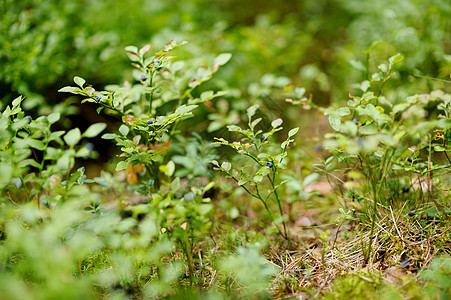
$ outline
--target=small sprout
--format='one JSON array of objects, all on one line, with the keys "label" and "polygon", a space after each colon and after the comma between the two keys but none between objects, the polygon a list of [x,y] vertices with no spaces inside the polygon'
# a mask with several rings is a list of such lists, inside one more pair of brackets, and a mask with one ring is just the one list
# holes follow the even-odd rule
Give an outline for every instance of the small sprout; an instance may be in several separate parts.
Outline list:
[{"label": "small sprout", "polygon": [[413,211],[409,211],[408,214],[408,216],[412,217],[413,216],[417,214]]},{"label": "small sprout", "polygon": [[409,191],[409,187],[403,187],[402,190],[403,193],[408,193]]},{"label": "small sprout", "polygon": [[408,162],[411,163],[413,162],[413,160],[411,156],[410,155],[407,159]]},{"label": "small sprout", "polygon": [[274,164],[273,163],[272,161],[268,161],[267,163],[266,161],[266,166],[270,168],[272,168]]},{"label": "small sprout", "polygon": [[147,119],[146,124],[151,125],[155,122],[152,120],[148,120]]},{"label": "small sprout", "polygon": [[95,98],[95,102],[96,100],[97,102],[101,100],[103,98],[100,96],[96,96]]},{"label": "small sprout", "polygon": [[146,81],[147,79],[148,78],[144,75],[142,75],[140,79],[142,82]]},{"label": "small sprout", "polygon": [[358,123],[358,119],[354,118],[353,117],[352,122],[357,123]]}]

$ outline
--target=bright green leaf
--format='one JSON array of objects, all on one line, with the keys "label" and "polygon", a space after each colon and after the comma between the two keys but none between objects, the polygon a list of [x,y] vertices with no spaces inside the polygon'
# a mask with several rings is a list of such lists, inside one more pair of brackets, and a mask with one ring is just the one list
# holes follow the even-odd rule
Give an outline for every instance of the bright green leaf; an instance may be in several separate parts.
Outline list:
[{"label": "bright green leaf", "polygon": [[107,125],[104,123],[97,123],[92,125],[83,133],[83,137],[91,138],[96,136],[105,129]]},{"label": "bright green leaf", "polygon": [[67,145],[72,146],[76,145],[79,142],[81,138],[81,133],[79,129],[77,128],[70,130],[64,137],[64,141],[65,141]]},{"label": "bright green leaf", "polygon": [[75,75],[74,79],[73,79],[76,84],[82,88],[86,81],[83,78],[76,76]]}]

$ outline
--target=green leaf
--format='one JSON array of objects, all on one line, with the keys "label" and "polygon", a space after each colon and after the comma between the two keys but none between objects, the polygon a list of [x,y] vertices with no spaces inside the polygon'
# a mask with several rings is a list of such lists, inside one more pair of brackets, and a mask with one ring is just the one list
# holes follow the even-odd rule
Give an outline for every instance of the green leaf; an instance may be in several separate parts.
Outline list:
[{"label": "green leaf", "polygon": [[367,81],[363,81],[360,85],[360,89],[364,92],[366,92],[370,86],[370,82],[366,80]]},{"label": "green leaf", "polygon": [[27,142],[29,146],[36,149],[41,151],[45,149],[45,146],[43,142],[39,140],[32,139],[28,139]]},{"label": "green leaf", "polygon": [[342,107],[338,109],[337,112],[339,115],[340,116],[345,116],[350,114],[351,113],[349,109],[350,108],[344,107]]},{"label": "green leaf", "polygon": [[138,53],[138,48],[135,46],[127,46],[126,48],[125,46],[125,51],[133,53]]},{"label": "green leaf", "polygon": [[102,134],[102,138],[105,139],[114,139],[118,136],[116,134],[112,133],[107,133],[103,135]]},{"label": "green leaf", "polygon": [[221,166],[221,168],[225,170],[225,171],[229,171],[231,168],[231,164],[228,162],[223,162]]},{"label": "green leaf", "polygon": [[335,114],[330,114],[328,119],[331,126],[335,131],[339,131],[340,130],[341,120],[339,115]]},{"label": "green leaf", "polygon": [[291,129],[288,134],[288,137],[292,137],[293,136],[298,132],[299,128],[300,127],[296,127],[296,128]]},{"label": "green leaf", "polygon": [[320,177],[319,174],[315,173],[313,173],[308,175],[304,178],[303,183],[304,187],[310,184],[315,181]]},{"label": "green leaf", "polygon": [[116,166],[115,170],[118,171],[125,170],[128,166],[128,162],[124,161],[120,161]]},{"label": "green leaf", "polygon": [[212,90],[209,90],[204,92],[200,95],[200,99],[203,100],[213,97],[214,93]]},{"label": "green leaf", "polygon": [[129,128],[125,125],[121,125],[119,128],[119,132],[123,135],[126,136],[129,132]]},{"label": "green leaf", "polygon": [[234,125],[228,125],[226,126],[229,131],[236,132],[241,132],[242,129],[238,126]]},{"label": "green leaf", "polygon": [[225,64],[231,59],[232,55],[231,53],[222,53],[215,58],[214,62],[215,66],[216,64],[223,65]]},{"label": "green leaf", "polygon": [[74,164],[74,159],[67,153],[61,157],[57,162],[57,165],[60,169],[65,170],[71,169]]},{"label": "green leaf", "polygon": [[21,96],[20,96],[16,98],[12,101],[12,106],[14,107],[19,106],[21,102],[22,102],[24,98]]},{"label": "green leaf", "polygon": [[166,174],[165,175],[169,177],[173,175],[175,170],[175,165],[173,161],[171,159],[166,165],[162,165],[159,167],[160,171],[161,171]]},{"label": "green leaf", "polygon": [[395,55],[389,58],[390,66],[391,66],[397,63],[402,61],[404,58],[403,56],[398,53],[398,54]]},{"label": "green leaf", "polygon": [[361,134],[368,135],[376,134],[378,132],[378,128],[375,124],[371,123],[360,128],[359,131]]},{"label": "green leaf", "polygon": [[65,86],[67,87],[64,87],[58,90],[58,92],[64,92],[75,93],[80,90],[79,89],[79,88],[69,86]]},{"label": "green leaf", "polygon": [[366,67],[365,66],[362,62],[354,60],[351,60],[350,63],[356,70],[362,71],[366,71]]},{"label": "green leaf", "polygon": [[275,128],[279,126],[283,123],[283,120],[280,118],[277,119],[273,121],[272,121],[271,125],[274,129]]},{"label": "green leaf", "polygon": [[73,79],[76,84],[82,88],[86,81],[83,78],[76,76],[75,75],[74,79]]},{"label": "green leaf", "polygon": [[97,123],[92,125],[83,133],[83,137],[86,137],[91,138],[96,136],[105,129],[107,125],[104,123]]},{"label": "green leaf", "polygon": [[198,206],[197,205],[196,209],[198,213],[202,216],[206,215],[213,210],[213,205],[211,204],[202,204]]},{"label": "green leaf", "polygon": [[259,105],[257,104],[255,105],[254,105],[248,108],[247,110],[247,114],[250,118],[251,117],[255,115],[255,113],[259,107]]},{"label": "green leaf", "polygon": [[81,133],[79,129],[77,128],[70,130],[64,137],[64,141],[65,141],[67,145],[72,146],[76,145],[79,142],[81,138]]},{"label": "green leaf", "polygon": [[178,114],[183,115],[188,113],[195,109],[198,106],[196,105],[182,105],[176,109],[175,114]]},{"label": "green leaf", "polygon": [[52,124],[56,122],[60,119],[60,113],[51,113],[47,118],[50,123]]}]

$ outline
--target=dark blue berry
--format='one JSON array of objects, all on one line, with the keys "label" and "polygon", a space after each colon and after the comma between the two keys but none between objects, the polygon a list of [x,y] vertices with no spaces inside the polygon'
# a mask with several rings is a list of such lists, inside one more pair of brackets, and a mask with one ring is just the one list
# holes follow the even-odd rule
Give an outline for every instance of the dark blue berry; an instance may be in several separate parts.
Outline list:
[{"label": "dark blue berry", "polygon": [[136,99],[132,99],[132,103],[134,104],[138,102],[137,101]]},{"label": "dark blue berry", "polygon": [[154,66],[158,67],[160,64],[160,62],[158,61],[154,61],[153,64]]},{"label": "dark blue berry", "polygon": [[272,161],[268,161],[266,164],[267,167],[272,168],[274,164],[273,163]]},{"label": "dark blue berry", "polygon": [[408,162],[411,163],[413,162],[413,160],[411,156],[410,155],[407,159]]},{"label": "dark blue berry", "polygon": [[188,214],[187,217],[187,219],[191,219],[192,215],[190,214]]},{"label": "dark blue berry", "polygon": [[142,75],[140,79],[142,80],[140,81],[146,81],[147,79],[148,78],[144,75]]},{"label": "dark blue berry", "polygon": [[366,124],[366,122],[362,123],[362,126],[365,126]]},{"label": "dark blue berry", "polygon": [[403,193],[408,193],[409,191],[409,187],[403,187],[402,190]]},{"label": "dark blue berry", "polygon": [[99,101],[103,98],[100,96],[96,96],[95,99],[95,101]]},{"label": "dark blue berry", "polygon": [[352,118],[352,122],[357,123],[358,123],[358,121],[355,117],[353,120]]},{"label": "dark blue berry", "polygon": [[154,121],[152,120],[148,120],[147,119],[146,124],[150,125],[154,123]]},{"label": "dark blue berry", "polygon": [[31,120],[32,119],[30,115],[29,117],[28,115],[24,117],[24,119]]},{"label": "dark blue berry", "polygon": [[90,151],[93,151],[94,149],[94,144],[92,143],[87,143],[85,147]]},{"label": "dark blue berry", "polygon": [[315,150],[317,151],[321,151],[322,149],[322,145],[318,144],[316,145],[315,146]]},{"label": "dark blue berry", "polygon": [[408,216],[413,216],[417,214],[413,211],[409,211],[408,214]]},{"label": "dark blue berry", "polygon": [[260,141],[263,142],[264,142],[266,138],[264,137],[266,136],[261,136]]}]

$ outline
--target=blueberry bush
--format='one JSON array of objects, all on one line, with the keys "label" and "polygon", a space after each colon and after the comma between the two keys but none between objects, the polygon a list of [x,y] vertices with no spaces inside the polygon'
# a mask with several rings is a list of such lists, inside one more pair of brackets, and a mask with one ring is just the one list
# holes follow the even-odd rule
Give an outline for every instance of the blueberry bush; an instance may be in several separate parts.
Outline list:
[{"label": "blueberry bush", "polygon": [[446,299],[451,297],[450,268],[451,114],[450,3],[441,0],[357,1],[221,1],[77,1],[3,0],[0,5],[0,299],[9,299],[336,299]]}]

